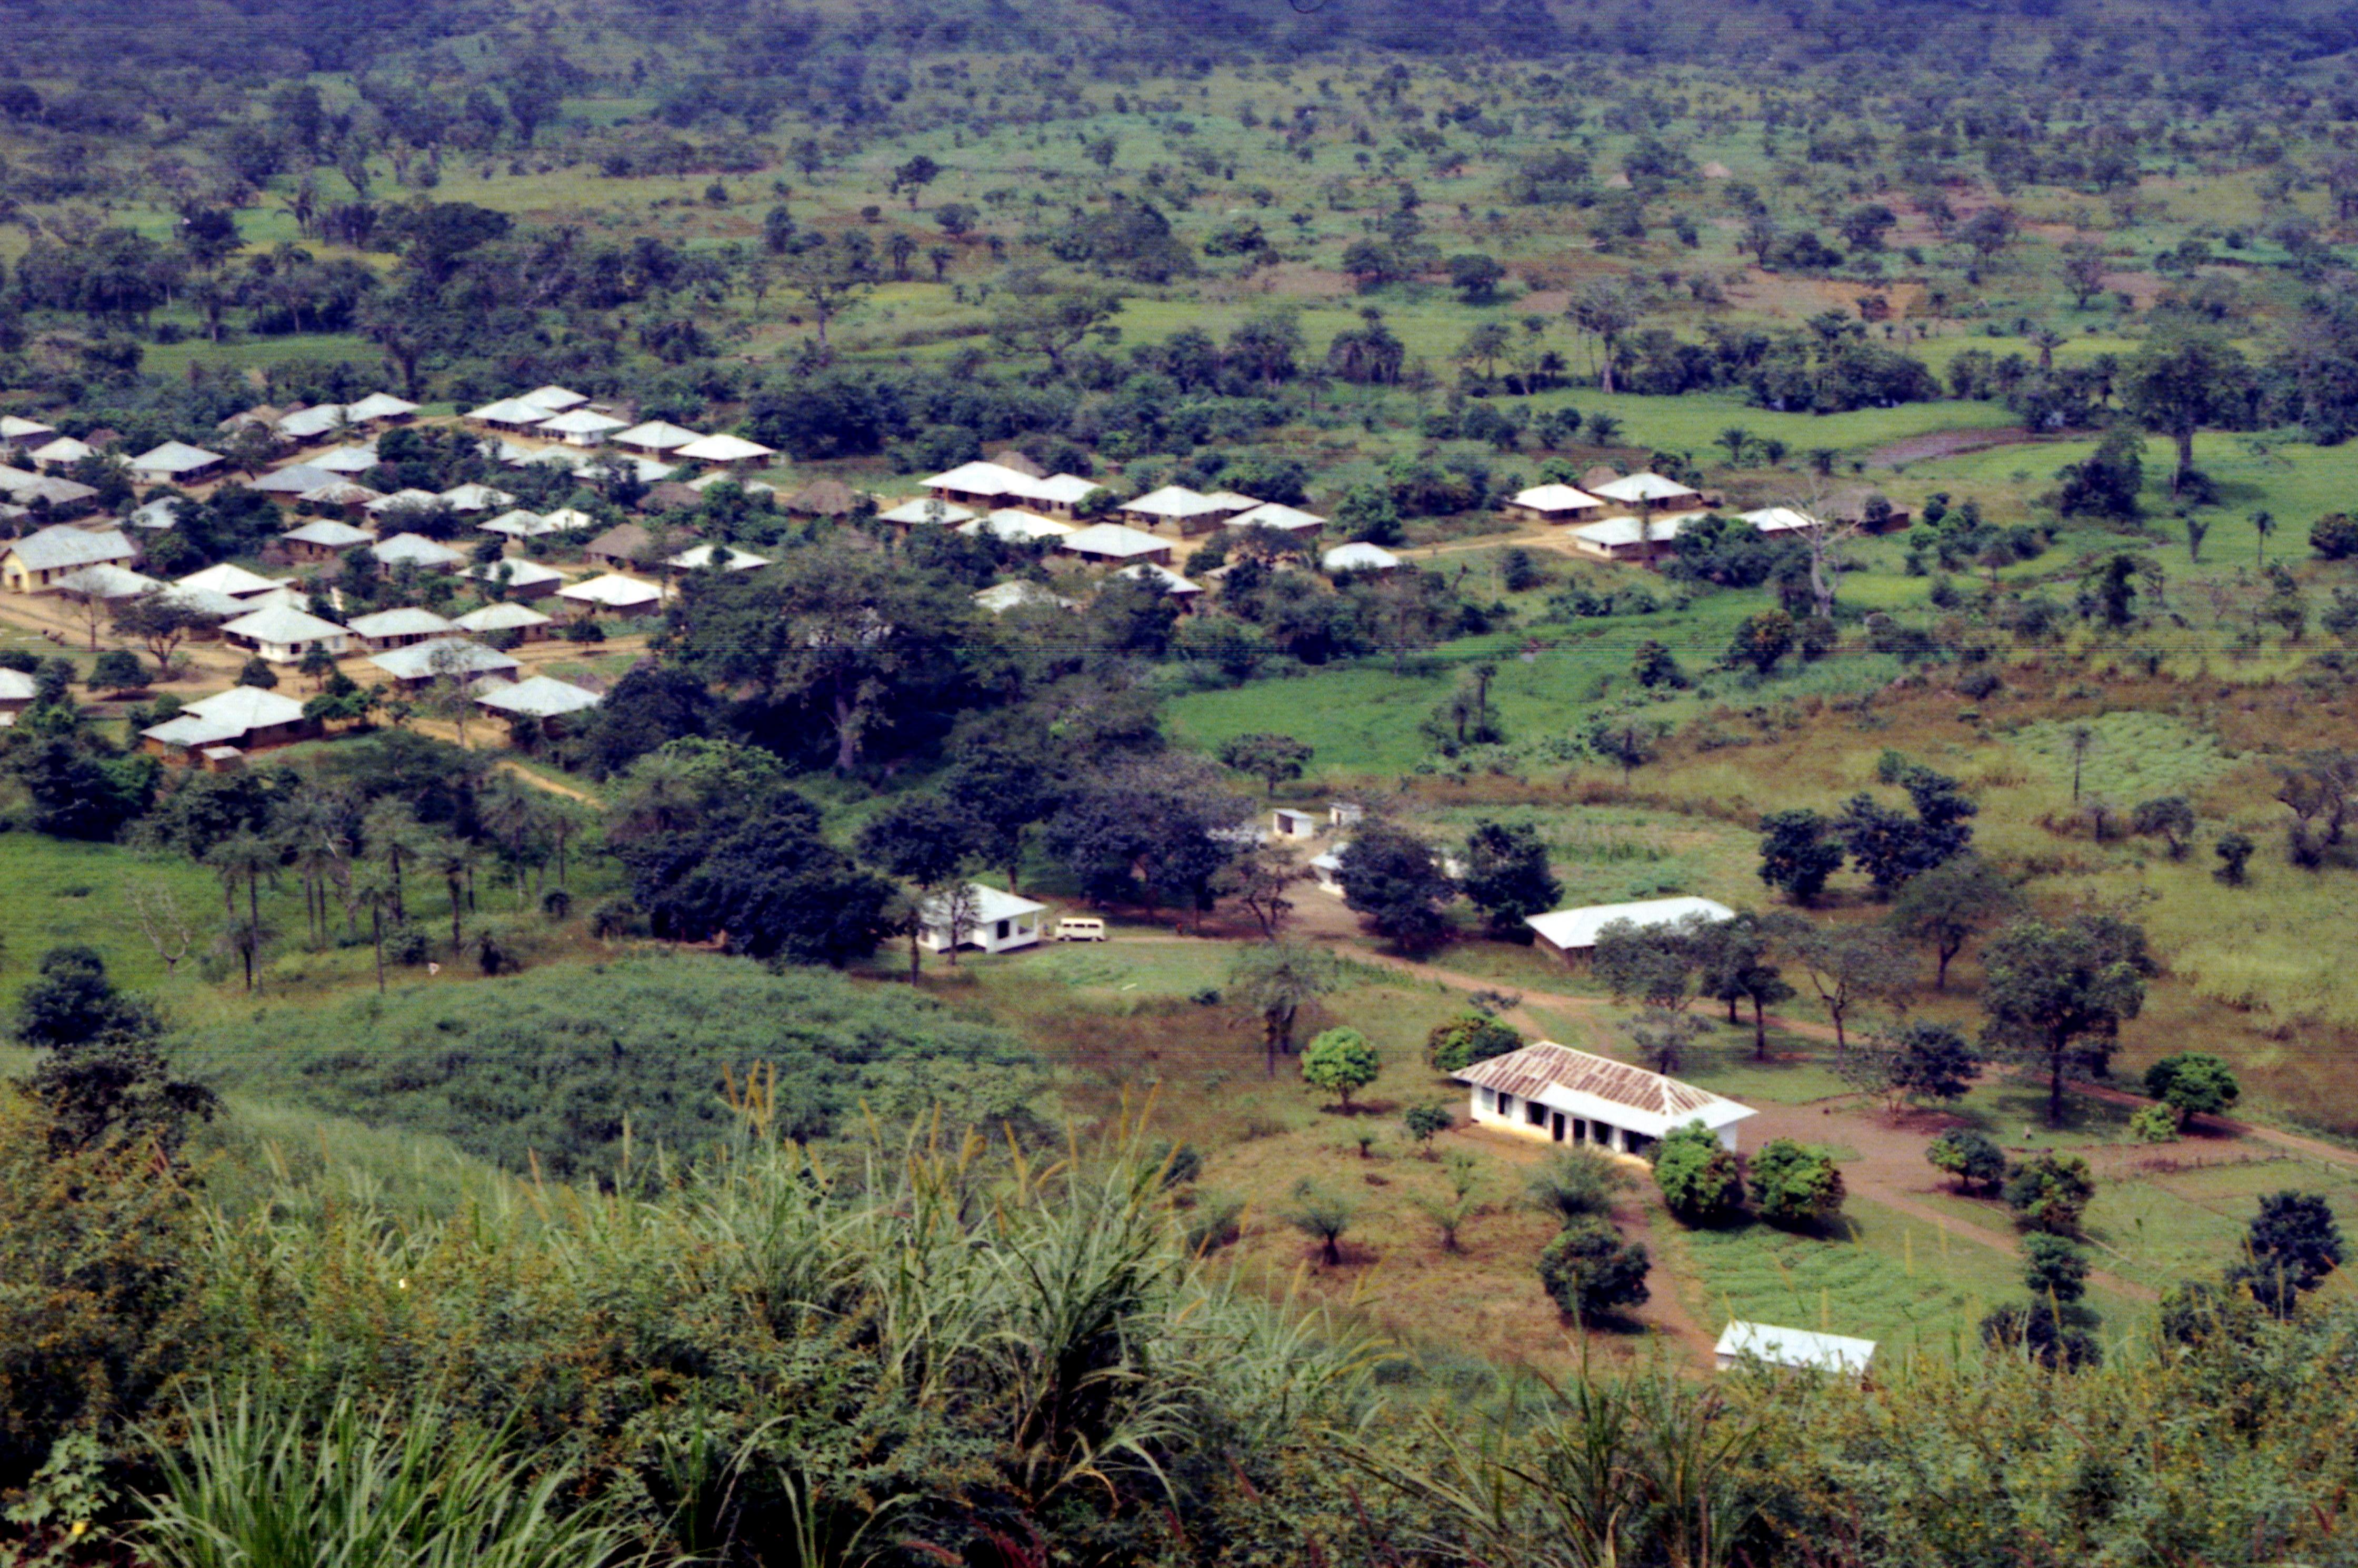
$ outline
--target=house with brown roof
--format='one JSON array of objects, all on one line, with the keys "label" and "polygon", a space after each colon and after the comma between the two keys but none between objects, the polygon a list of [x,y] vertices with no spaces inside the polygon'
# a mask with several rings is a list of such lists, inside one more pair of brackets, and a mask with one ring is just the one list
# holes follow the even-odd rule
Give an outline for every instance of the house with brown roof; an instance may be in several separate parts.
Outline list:
[{"label": "house with brown roof", "polygon": [[1639,1156],[1671,1130],[1699,1121],[1732,1152],[1736,1146],[1736,1124],[1757,1114],[1754,1109],[1695,1086],[1631,1065],[1544,1040],[1472,1065],[1451,1076],[1469,1087],[1471,1117],[1476,1125],[1534,1141],[1585,1144],[1618,1154]]},{"label": "house with brown roof", "polygon": [[612,568],[626,568],[653,554],[654,537],[647,528],[635,523],[622,523],[604,531],[584,546],[584,555],[591,564]]}]

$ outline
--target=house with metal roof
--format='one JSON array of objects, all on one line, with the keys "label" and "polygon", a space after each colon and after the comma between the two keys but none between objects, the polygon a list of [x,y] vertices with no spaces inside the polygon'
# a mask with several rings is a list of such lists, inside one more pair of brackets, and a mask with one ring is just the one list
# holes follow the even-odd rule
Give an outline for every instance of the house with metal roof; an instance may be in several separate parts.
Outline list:
[{"label": "house with metal roof", "polygon": [[64,597],[85,601],[127,600],[161,589],[166,585],[158,579],[125,567],[111,563],[96,563],[62,574],[50,584],[51,590]]},{"label": "house with metal roof", "polygon": [[462,569],[460,576],[487,583],[501,584],[506,600],[525,600],[540,599],[555,593],[567,581],[563,574],[540,563],[519,557],[511,557]]},{"label": "house with metal roof", "polygon": [[1061,550],[1098,564],[1149,560],[1163,564],[1169,562],[1174,547],[1172,542],[1119,523],[1098,523],[1069,533],[1057,543]]},{"label": "house with metal roof", "polygon": [[275,422],[274,432],[287,442],[306,444],[342,431],[351,422],[345,407],[339,405],[324,404],[313,407],[289,412]]},{"label": "house with metal roof", "polygon": [[537,639],[553,622],[551,617],[512,600],[503,600],[484,605],[454,618],[450,624],[456,631],[476,637],[497,633],[512,633],[519,641]]},{"label": "house with metal roof", "polygon": [[557,593],[577,614],[592,615],[602,612],[644,613],[655,610],[666,596],[665,590],[652,584],[617,573],[609,573],[559,589]]},{"label": "house with metal roof", "polygon": [[1508,511],[1552,524],[1566,524],[1589,521],[1603,515],[1608,503],[1566,483],[1549,483],[1525,489],[1513,496],[1507,504]]},{"label": "house with metal roof", "polygon": [[1781,1368],[1828,1373],[1847,1378],[1864,1378],[1878,1347],[1876,1341],[1745,1321],[1730,1321],[1714,1347],[1716,1370],[1730,1371],[1748,1363]]},{"label": "house with metal roof", "polygon": [[460,513],[483,512],[514,507],[516,503],[516,496],[482,483],[464,483],[441,492],[438,499]]},{"label": "house with metal roof", "polygon": [[612,444],[648,453],[668,452],[703,439],[702,434],[665,421],[655,420],[646,422],[621,431],[612,437]]},{"label": "house with metal roof", "polygon": [[296,497],[326,485],[337,482],[344,477],[334,470],[306,462],[287,466],[262,475],[253,481],[247,487],[260,492],[284,498]]},{"label": "house with metal roof", "polygon": [[428,511],[441,504],[441,497],[433,492],[415,488],[406,488],[383,496],[379,501],[369,503],[365,510],[373,515],[380,517],[405,511]]},{"label": "house with metal roof", "polygon": [[1208,497],[1184,486],[1166,485],[1124,503],[1118,509],[1137,526],[1149,529],[1167,525],[1190,534],[1206,531],[1233,514]]},{"label": "house with metal roof", "polygon": [[352,514],[364,513],[368,504],[381,498],[380,492],[360,482],[347,479],[339,479],[301,494],[297,499],[305,504],[316,507],[335,507]]},{"label": "house with metal roof", "polygon": [[461,553],[421,535],[405,532],[383,539],[369,546],[371,555],[384,567],[411,566],[422,570],[447,571],[455,569],[467,559]]},{"label": "house with metal roof", "polygon": [[1734,918],[1734,910],[1711,899],[1691,896],[1674,897],[1573,908],[1527,917],[1525,924],[1534,932],[1541,946],[1561,957],[1595,947],[1599,933],[1616,922],[1626,922],[1642,928],[1674,925],[1693,917],[1715,923]]},{"label": "house with metal roof", "polygon": [[953,525],[972,520],[978,514],[968,507],[936,497],[925,497],[906,501],[879,514],[879,521],[903,527],[944,525]]},{"label": "house with metal roof", "polygon": [[373,531],[334,519],[315,519],[279,535],[279,544],[291,559],[314,563],[334,560],[344,551],[359,546],[373,543],[377,536]]},{"label": "house with metal roof", "polygon": [[958,947],[977,947],[994,954],[1033,945],[1041,941],[1041,916],[1047,905],[979,882],[968,882],[959,889],[930,898],[919,907],[922,925],[916,939],[920,946],[937,953]]},{"label": "house with metal roof", "polygon": [[1705,503],[1698,491],[1650,471],[1629,475],[1595,487],[1594,494],[1603,501],[1626,507],[1667,511],[1700,509]]},{"label": "house with metal roof", "polygon": [[167,442],[130,460],[126,466],[134,478],[149,482],[178,482],[201,479],[219,470],[227,460],[222,455],[175,440]]},{"label": "house with metal roof", "polygon": [[381,465],[382,460],[373,445],[345,445],[330,449],[306,460],[306,466],[323,469],[348,477],[371,471]]},{"label": "house with metal roof", "polygon": [[94,449],[72,437],[60,436],[28,450],[27,459],[40,469],[54,470],[67,467],[96,455]]},{"label": "house with metal roof", "polygon": [[1739,514],[1738,520],[1748,524],[1760,533],[1770,535],[1810,532],[1822,525],[1819,520],[1796,509],[1783,506],[1772,506]]},{"label": "house with metal roof", "polygon": [[1325,517],[1295,507],[1273,503],[1266,503],[1227,518],[1224,526],[1237,529],[1265,528],[1289,534],[1314,534],[1323,528],[1328,521]]},{"label": "house with metal roof", "polygon": [[770,559],[728,546],[702,542],[667,558],[665,565],[675,569],[686,571],[700,570],[719,559],[727,572],[737,572],[755,569],[771,564]]},{"label": "house with metal roof", "polygon": [[568,445],[585,448],[598,446],[611,434],[627,428],[627,422],[586,407],[577,407],[552,416],[536,427],[535,434],[557,437]]},{"label": "house with metal roof", "polygon": [[1672,1129],[1699,1122],[1730,1150],[1736,1148],[1736,1126],[1758,1112],[1713,1092],[1641,1067],[1541,1040],[1507,1054],[1471,1064],[1451,1076],[1469,1087],[1471,1116],[1475,1124],[1537,1141],[1585,1144],[1621,1154],[1640,1155]]},{"label": "house with metal roof", "polygon": [[228,746],[243,752],[308,739],[319,732],[318,722],[306,719],[301,703],[276,692],[243,685],[189,704],[171,719],[141,731],[144,751],[188,765],[202,765],[211,760],[204,753]]},{"label": "house with metal roof", "polygon": [[0,415],[0,449],[28,451],[57,438],[59,433],[55,428],[38,421],[10,415]]},{"label": "house with metal roof", "polygon": [[420,405],[384,392],[372,394],[347,406],[344,412],[349,424],[357,425],[404,422],[418,413]]},{"label": "house with metal roof", "polygon": [[1352,542],[1325,550],[1321,557],[1321,566],[1330,576],[1354,572],[1387,575],[1398,569],[1402,563],[1400,557],[1374,544],[1364,542]]},{"label": "house with metal roof", "polygon": [[591,401],[585,395],[561,386],[545,385],[525,394],[515,400],[554,415],[578,407]]},{"label": "house with metal roof", "polygon": [[476,525],[482,530],[521,540],[559,531],[540,514],[523,509],[514,509]]},{"label": "house with metal roof", "polygon": [[1060,540],[1077,532],[1073,524],[1018,508],[1002,508],[957,526],[957,532],[967,536],[978,536],[986,533],[1003,541],[1018,543],[1033,543]]},{"label": "house with metal roof", "polygon": [[102,564],[128,565],[137,559],[139,551],[127,536],[116,530],[92,530],[59,524],[0,546],[0,583],[15,593],[40,592],[66,574],[84,567]]},{"label": "house with metal roof", "polygon": [[1076,508],[1103,488],[1095,481],[1075,475],[1062,472],[1030,481],[1030,490],[1024,498],[1030,505],[1056,515],[1070,517],[1076,515]]},{"label": "house with metal roof", "polygon": [[775,450],[763,445],[731,435],[722,434],[704,437],[696,441],[676,449],[671,455],[682,460],[730,467],[758,462],[775,456]]},{"label": "house with metal roof", "polygon": [[454,630],[453,623],[434,611],[421,608],[410,607],[388,610],[357,617],[349,622],[347,629],[369,653],[382,652],[448,635]]},{"label": "house with metal roof", "polygon": [[987,511],[1009,500],[1029,500],[1034,481],[1033,477],[995,462],[971,461],[919,481],[921,486],[941,500],[964,503]]},{"label": "house with metal roof", "polygon": [[1174,601],[1183,611],[1191,608],[1204,591],[1200,584],[1166,567],[1152,561],[1141,561],[1114,572],[1115,577],[1152,584]]},{"label": "house with metal roof", "polygon": [[44,502],[55,515],[71,515],[90,509],[100,494],[96,488],[56,475],[0,467],[0,494],[5,494],[13,504],[27,508]]},{"label": "house with metal roof", "polygon": [[178,587],[216,591],[240,599],[259,595],[287,585],[287,580],[266,578],[227,561],[187,575],[175,580]]},{"label": "house with metal roof", "polygon": [[442,677],[469,681],[487,676],[512,676],[521,665],[510,655],[462,637],[445,636],[404,645],[370,657],[370,662],[405,688],[417,688]]},{"label": "house with metal roof", "polygon": [[521,399],[506,399],[484,406],[466,414],[464,418],[476,423],[501,428],[528,429],[539,426],[557,411]]},{"label": "house with metal roof", "polygon": [[262,608],[222,625],[222,635],[234,643],[250,648],[268,663],[295,664],[315,647],[338,655],[347,653],[351,640],[345,628],[285,603]]},{"label": "house with metal roof", "polygon": [[492,715],[507,719],[512,726],[536,725],[544,735],[555,736],[568,717],[596,708],[602,699],[597,692],[550,676],[538,675],[515,682],[484,682],[475,690],[474,702]]},{"label": "house with metal roof", "polygon": [[998,583],[973,595],[973,601],[979,608],[995,617],[1013,610],[1027,608],[1073,610],[1078,607],[1076,601],[1060,596],[1046,585],[1028,579],[1014,579]]},{"label": "house with metal roof", "polygon": [[1683,516],[1618,516],[1574,527],[1569,535],[1576,551],[1600,560],[1649,563],[1668,551],[1686,520]]}]

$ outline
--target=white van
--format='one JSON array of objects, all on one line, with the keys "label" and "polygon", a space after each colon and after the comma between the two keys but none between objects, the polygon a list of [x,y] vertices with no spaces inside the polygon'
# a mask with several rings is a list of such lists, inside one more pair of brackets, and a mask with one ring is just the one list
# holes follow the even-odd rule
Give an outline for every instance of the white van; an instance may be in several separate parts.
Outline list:
[{"label": "white van", "polygon": [[1102,942],[1107,940],[1107,927],[1103,919],[1093,917],[1063,917],[1058,921],[1054,938],[1057,942],[1076,941]]}]

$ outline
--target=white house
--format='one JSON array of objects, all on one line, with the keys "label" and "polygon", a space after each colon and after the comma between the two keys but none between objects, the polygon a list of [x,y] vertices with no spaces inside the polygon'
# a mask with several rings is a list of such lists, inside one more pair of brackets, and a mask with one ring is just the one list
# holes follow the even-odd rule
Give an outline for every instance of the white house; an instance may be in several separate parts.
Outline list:
[{"label": "white house", "polygon": [[1741,514],[1737,520],[1749,524],[1758,531],[1764,534],[1798,533],[1812,531],[1821,526],[1819,520],[1794,508],[1780,506],[1772,506]]},{"label": "white house", "polygon": [[580,406],[590,400],[585,395],[561,386],[545,385],[521,395],[516,401],[553,415]]},{"label": "white house", "polygon": [[672,455],[685,461],[700,462],[731,467],[771,458],[776,455],[773,449],[732,435],[720,434],[703,437],[676,449]]},{"label": "white house", "polygon": [[977,536],[986,532],[1001,540],[1017,543],[1033,543],[1064,539],[1077,532],[1073,524],[1018,508],[1001,508],[959,525],[956,531],[966,536]]},{"label": "white house", "polygon": [[1287,839],[1307,839],[1314,838],[1319,830],[1320,823],[1315,814],[1289,808],[1276,808],[1273,812],[1273,831],[1278,838]]},{"label": "white house", "polygon": [[1060,540],[1059,549],[1096,563],[1145,559],[1167,565],[1173,549],[1171,542],[1121,524],[1099,523],[1071,532]]},{"label": "white house", "polygon": [[1323,528],[1328,520],[1323,516],[1282,503],[1264,503],[1225,519],[1224,526],[1238,529],[1263,528],[1293,535],[1312,535]]},{"label": "white house", "polygon": [[1855,1378],[1865,1377],[1877,1346],[1875,1341],[1744,1321],[1731,1321],[1724,1330],[1714,1348],[1716,1370],[1728,1371],[1748,1361],[1785,1368],[1820,1371]]},{"label": "white house", "polygon": [[368,547],[371,555],[381,565],[389,568],[408,565],[423,571],[449,571],[458,569],[468,558],[458,551],[418,534],[405,532],[380,540]]},{"label": "white house", "polygon": [[966,884],[962,893],[936,896],[922,907],[923,926],[917,939],[920,946],[938,954],[955,946],[979,947],[993,954],[1033,945],[1041,939],[1041,916],[1046,905],[979,882]]},{"label": "white house", "polygon": [[521,399],[507,399],[481,406],[463,416],[470,421],[499,427],[522,429],[538,426],[549,418],[554,411]]},{"label": "white house", "polygon": [[1346,891],[1341,879],[1342,856],[1351,846],[1346,840],[1313,858],[1308,863],[1315,886],[1321,891],[1338,897],[1344,896]]},{"label": "white house", "polygon": [[1534,932],[1541,946],[1562,957],[1594,947],[1604,926],[1625,920],[1641,928],[1672,925],[1697,914],[1715,923],[1733,918],[1735,911],[1714,901],[1695,896],[1677,896],[1650,900],[1566,909],[1528,917],[1525,922]]},{"label": "white house", "polygon": [[1704,505],[1703,498],[1697,491],[1650,471],[1634,474],[1594,487],[1594,494],[1601,500],[1626,507],[1670,511],[1693,510]]},{"label": "white house", "polygon": [[283,603],[258,610],[224,624],[221,630],[226,639],[250,648],[269,663],[287,664],[298,662],[314,646],[337,655],[347,652],[351,639],[345,628]]},{"label": "white house", "polygon": [[1332,576],[1349,572],[1359,572],[1386,575],[1397,570],[1401,564],[1401,557],[1370,542],[1352,542],[1326,550],[1321,557],[1322,568]]},{"label": "white house", "polygon": [[1667,549],[1682,529],[1682,517],[1631,517],[1612,518],[1574,527],[1569,533],[1574,548],[1581,553],[1603,560],[1649,562]]},{"label": "white house", "polygon": [[92,531],[57,524],[0,547],[0,579],[10,591],[24,593],[38,592],[66,574],[84,567],[99,564],[129,565],[140,552],[120,530]]},{"label": "white house", "polygon": [[379,653],[436,638],[447,637],[455,630],[452,622],[436,612],[417,606],[392,609],[353,618],[347,624],[347,630],[369,653]]},{"label": "white house", "polygon": [[247,599],[287,586],[290,579],[276,579],[265,577],[228,562],[222,562],[177,579],[177,586],[188,589],[215,591],[239,599]]},{"label": "white house", "polygon": [[532,640],[543,635],[543,629],[553,623],[550,616],[512,600],[502,600],[484,605],[454,618],[450,623],[452,629],[471,637],[496,633],[514,633],[519,640]]},{"label": "white house", "polygon": [[609,435],[626,428],[626,422],[588,408],[576,408],[549,418],[536,427],[535,434],[557,437],[568,445],[586,448],[597,445]]},{"label": "white house", "polygon": [[665,421],[656,420],[644,423],[615,434],[613,443],[648,453],[668,452],[703,439],[701,433]]},{"label": "white house", "polygon": [[513,657],[464,638],[448,635],[395,648],[371,657],[370,662],[406,687],[417,687],[444,677],[471,681],[484,676],[513,677],[521,665]]},{"label": "white house", "polygon": [[978,514],[970,508],[936,497],[925,497],[903,502],[879,514],[878,520],[899,526],[937,525],[952,525],[972,520]]},{"label": "white house", "polygon": [[577,614],[595,614],[604,611],[629,614],[648,612],[657,608],[667,594],[658,587],[618,573],[609,573],[559,589],[557,595],[568,602]]},{"label": "white house", "polygon": [[202,478],[218,470],[227,460],[220,454],[172,439],[129,460],[126,466],[133,478],[150,482],[187,481]]},{"label": "white house", "polygon": [[1753,1109],[1697,1087],[1634,1065],[1542,1040],[1507,1054],[1470,1065],[1452,1076],[1470,1088],[1473,1122],[1536,1141],[1585,1144],[1627,1155],[1639,1155],[1672,1129],[1699,1121],[1732,1152],[1736,1146],[1736,1124],[1757,1114]]},{"label": "white house", "polygon": [[1523,490],[1509,500],[1509,508],[1549,523],[1566,524],[1589,521],[1603,514],[1606,502],[1568,484],[1548,483]]},{"label": "white house", "polygon": [[1122,504],[1120,510],[1143,529],[1169,524],[1187,534],[1206,531],[1228,514],[1226,509],[1210,498],[1184,486],[1166,485]]}]

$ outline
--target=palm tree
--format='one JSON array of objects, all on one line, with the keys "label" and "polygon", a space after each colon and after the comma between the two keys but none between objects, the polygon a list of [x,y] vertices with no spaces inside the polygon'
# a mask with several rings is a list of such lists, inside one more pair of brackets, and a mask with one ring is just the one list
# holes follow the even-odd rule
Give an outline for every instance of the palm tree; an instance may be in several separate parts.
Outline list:
[{"label": "palm tree", "polygon": [[248,920],[258,926],[258,882],[261,878],[275,871],[281,863],[280,854],[268,841],[254,833],[243,832],[219,841],[205,858],[222,881],[227,914],[233,919],[236,913],[234,892],[241,881],[248,892]]},{"label": "palm tree", "polygon": [[1731,466],[1740,465],[1747,449],[1753,439],[1750,432],[1740,426],[1732,426],[1723,429],[1715,438],[1717,443],[1727,450]]},{"label": "palm tree", "polygon": [[406,921],[403,879],[405,860],[415,859],[420,851],[419,827],[413,809],[408,803],[387,795],[372,804],[362,820],[362,838],[370,852],[383,859],[389,875],[389,896],[395,921]]},{"label": "palm tree", "polygon": [[434,871],[444,879],[449,895],[451,929],[451,951],[454,963],[460,957],[463,946],[461,881],[471,881],[479,852],[470,841],[453,838],[438,841],[426,851],[425,860]]},{"label": "palm tree", "polygon": [[350,893],[352,901],[369,909],[376,979],[381,996],[385,990],[384,929],[386,906],[397,898],[393,878],[385,869],[373,864],[362,864],[354,869],[350,881]]}]

